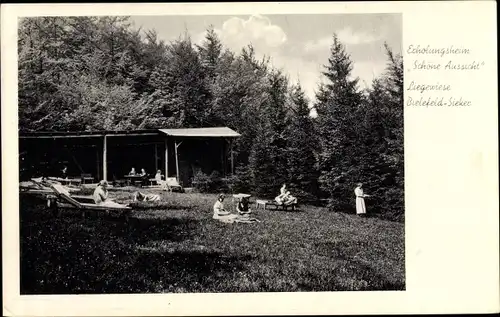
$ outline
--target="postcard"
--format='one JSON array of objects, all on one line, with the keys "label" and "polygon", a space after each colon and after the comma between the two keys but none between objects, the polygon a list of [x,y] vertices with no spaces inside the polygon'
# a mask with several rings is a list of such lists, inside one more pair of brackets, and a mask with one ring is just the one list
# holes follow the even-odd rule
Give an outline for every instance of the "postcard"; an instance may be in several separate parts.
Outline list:
[{"label": "postcard", "polygon": [[491,313],[499,311],[498,152],[498,99],[496,22],[496,3],[491,1],[410,2],[62,4],[2,5],[2,163],[3,313],[8,316],[259,315],[438,313]]}]

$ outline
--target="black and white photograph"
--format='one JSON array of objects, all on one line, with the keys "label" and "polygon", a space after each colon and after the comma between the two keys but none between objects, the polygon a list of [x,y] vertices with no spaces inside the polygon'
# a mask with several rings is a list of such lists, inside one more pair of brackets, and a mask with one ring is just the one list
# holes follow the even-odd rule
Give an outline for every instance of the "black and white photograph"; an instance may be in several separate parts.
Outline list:
[{"label": "black and white photograph", "polygon": [[204,15],[36,16],[19,18],[17,32],[20,295],[292,292],[375,291],[406,291],[405,242],[404,79],[401,13],[209,15]]}]

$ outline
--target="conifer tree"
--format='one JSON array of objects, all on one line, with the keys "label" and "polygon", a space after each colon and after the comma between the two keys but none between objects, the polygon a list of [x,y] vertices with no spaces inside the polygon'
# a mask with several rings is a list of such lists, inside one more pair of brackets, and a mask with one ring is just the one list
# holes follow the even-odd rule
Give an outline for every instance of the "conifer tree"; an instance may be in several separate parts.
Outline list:
[{"label": "conifer tree", "polygon": [[367,148],[364,154],[363,160],[371,163],[363,165],[363,172],[367,177],[372,185],[372,191],[376,198],[371,201],[374,209],[384,218],[402,221],[404,214],[404,166],[403,113],[403,63],[401,55],[394,55],[386,44],[386,51],[388,59],[386,70],[384,74],[374,80],[368,95],[368,99],[365,106],[360,109],[359,116],[363,116],[366,134],[365,143]]},{"label": "conifer tree", "polygon": [[287,182],[292,192],[302,201],[314,201],[317,195],[317,188],[318,174],[316,170],[316,160],[315,155],[317,148],[316,135],[314,129],[313,119],[310,115],[309,103],[300,85],[299,83],[292,88],[290,99],[291,103],[291,110],[288,115],[286,137],[287,149],[286,153],[287,161]]},{"label": "conifer tree", "polygon": [[288,82],[287,78],[278,70],[273,70],[268,77],[268,86],[263,92],[267,97],[265,101],[261,106],[259,110],[260,115],[255,138],[252,142],[253,144],[250,156],[250,166],[253,171],[253,186],[257,195],[272,196],[278,192],[280,186],[287,178],[286,127],[286,118],[287,114],[286,103],[286,97]]},{"label": "conifer tree", "polygon": [[211,95],[206,83],[204,70],[198,54],[194,48],[189,37],[184,37],[173,42],[167,46],[167,52],[166,63],[160,68],[155,71],[151,78],[151,82],[157,94],[158,98],[155,102],[163,107],[164,115],[177,118],[174,126],[181,127],[206,127],[212,124],[210,118],[211,113],[210,108],[210,103]]},{"label": "conifer tree", "polygon": [[355,138],[359,128],[359,123],[355,117],[355,113],[361,102],[361,95],[357,89],[358,78],[352,78],[352,63],[345,47],[334,34],[328,62],[323,73],[327,80],[318,97],[316,108],[318,115],[318,133],[320,148],[320,152],[318,156],[318,166],[321,172],[320,179],[321,187],[327,194],[330,202],[329,207],[337,211],[345,211],[352,207],[352,192],[356,181],[363,179],[357,168],[357,149],[359,145],[355,143]]},{"label": "conifer tree", "polygon": [[223,52],[223,47],[221,42],[219,38],[214,29],[213,24],[207,29],[205,39],[202,44],[197,46],[202,63],[207,73],[207,77],[212,78],[215,76],[217,66],[219,62],[221,55]]}]

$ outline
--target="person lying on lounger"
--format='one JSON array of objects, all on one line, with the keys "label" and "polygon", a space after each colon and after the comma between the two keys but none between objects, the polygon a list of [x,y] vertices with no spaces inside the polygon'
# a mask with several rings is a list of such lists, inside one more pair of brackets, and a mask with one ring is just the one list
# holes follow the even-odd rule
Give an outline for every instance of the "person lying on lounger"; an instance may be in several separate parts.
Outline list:
[{"label": "person lying on lounger", "polygon": [[293,204],[297,204],[297,198],[296,198],[290,194],[286,187],[286,183],[285,185],[284,183],[280,190],[280,195],[278,195],[275,199],[278,204],[289,205]]},{"label": "person lying on lounger", "polygon": [[98,184],[94,191],[93,196],[94,202],[99,205],[101,205],[113,207],[123,207],[124,205],[115,202],[108,197],[108,191],[107,189],[108,185],[107,181],[103,180],[101,180]]},{"label": "person lying on lounger", "polygon": [[135,192],[133,195],[133,200],[136,201],[147,201],[145,202],[154,201],[158,201],[160,200],[160,196],[156,194],[146,194],[138,192]]}]

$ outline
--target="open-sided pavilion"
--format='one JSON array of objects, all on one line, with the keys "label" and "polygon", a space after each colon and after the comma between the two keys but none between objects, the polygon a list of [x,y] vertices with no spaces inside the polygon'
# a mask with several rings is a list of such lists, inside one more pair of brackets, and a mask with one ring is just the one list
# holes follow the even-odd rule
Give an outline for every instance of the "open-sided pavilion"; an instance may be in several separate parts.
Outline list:
[{"label": "open-sided pavilion", "polygon": [[110,131],[43,132],[19,133],[20,178],[28,178],[43,174],[47,176],[57,176],[63,166],[67,166],[69,177],[79,177],[83,174],[90,174],[97,180],[110,180],[121,179],[134,167],[138,173],[143,167],[151,177],[159,170],[167,177],[175,177],[185,186],[190,186],[195,171],[200,170],[208,174],[214,171],[219,172],[223,177],[234,171],[233,140],[241,135],[228,127],[205,128],[161,129],[150,130]]}]

